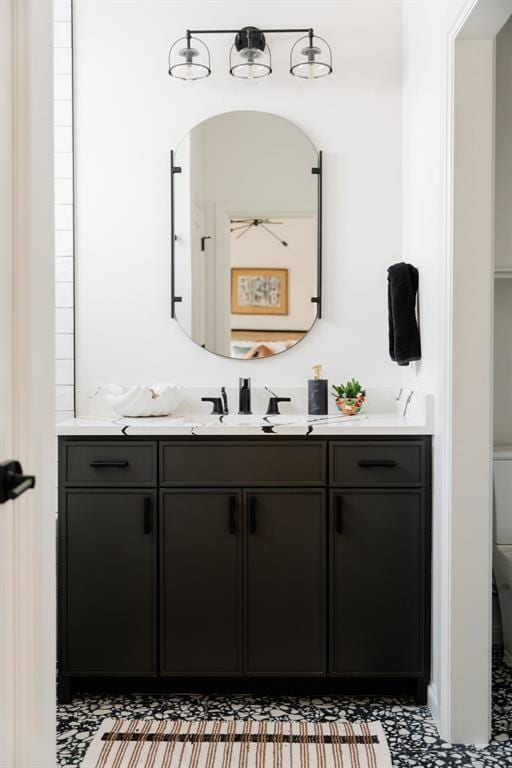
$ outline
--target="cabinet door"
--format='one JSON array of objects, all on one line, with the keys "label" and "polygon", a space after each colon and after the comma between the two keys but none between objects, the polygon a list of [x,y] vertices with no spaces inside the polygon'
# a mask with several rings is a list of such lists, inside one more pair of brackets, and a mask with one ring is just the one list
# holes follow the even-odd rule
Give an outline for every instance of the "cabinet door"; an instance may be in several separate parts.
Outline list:
[{"label": "cabinet door", "polygon": [[196,490],[162,491],[161,499],[161,673],[168,675],[212,675],[235,674],[241,672],[241,495],[238,491]]},{"label": "cabinet door", "polygon": [[325,499],[324,490],[254,490],[245,492],[246,558],[246,589],[245,620],[246,637],[245,666],[248,675],[295,675],[299,676],[320,675],[325,673],[324,645],[325,605],[324,601],[325,533]]},{"label": "cabinet door", "polygon": [[62,539],[64,591],[62,614],[64,670],[69,673],[89,675],[139,675],[150,676],[156,673],[156,493],[145,491],[78,490],[66,492],[62,526]]},{"label": "cabinet door", "polygon": [[334,492],[331,497],[330,524],[331,546],[331,569],[330,609],[331,643],[330,666],[332,674],[370,676],[417,675],[421,670],[423,643],[425,595],[424,590],[425,552],[426,548],[424,499],[421,491],[360,490],[356,491]]}]

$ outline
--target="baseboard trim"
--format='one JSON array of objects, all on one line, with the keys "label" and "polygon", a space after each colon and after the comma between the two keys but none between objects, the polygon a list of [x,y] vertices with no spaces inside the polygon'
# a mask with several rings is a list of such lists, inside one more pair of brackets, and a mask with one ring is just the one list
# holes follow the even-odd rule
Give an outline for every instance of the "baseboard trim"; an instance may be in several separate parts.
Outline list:
[{"label": "baseboard trim", "polygon": [[427,690],[427,704],[439,730],[440,726],[439,719],[438,690],[436,684],[430,683]]}]

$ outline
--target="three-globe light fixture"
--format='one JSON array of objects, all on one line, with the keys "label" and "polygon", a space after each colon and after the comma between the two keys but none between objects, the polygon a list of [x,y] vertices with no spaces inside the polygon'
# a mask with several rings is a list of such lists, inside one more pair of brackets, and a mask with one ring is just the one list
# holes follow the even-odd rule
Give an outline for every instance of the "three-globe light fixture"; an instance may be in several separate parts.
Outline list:
[{"label": "three-globe light fixture", "polygon": [[235,38],[229,53],[229,71],[232,76],[244,79],[252,80],[270,75],[272,71],[271,53],[265,35],[272,34],[304,33],[293,45],[290,51],[289,71],[291,75],[306,79],[316,79],[332,74],[332,53],[329,45],[324,38],[315,35],[313,29],[260,29],[251,25],[238,30],[187,30],[186,35],[174,42],[169,51],[169,75],[182,80],[191,81],[206,78],[211,74],[210,52],[206,44],[194,35],[225,34],[234,34]]}]

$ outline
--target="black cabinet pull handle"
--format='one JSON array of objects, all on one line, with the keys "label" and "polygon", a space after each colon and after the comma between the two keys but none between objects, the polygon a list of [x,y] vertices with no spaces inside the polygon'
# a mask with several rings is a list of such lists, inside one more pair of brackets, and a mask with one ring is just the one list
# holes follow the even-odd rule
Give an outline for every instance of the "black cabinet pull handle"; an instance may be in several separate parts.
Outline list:
[{"label": "black cabinet pull handle", "polygon": [[256,500],[255,496],[249,496],[249,530],[250,534],[256,534]]},{"label": "black cabinet pull handle", "polygon": [[96,469],[109,468],[125,468],[129,466],[129,461],[125,460],[92,460],[89,466]]},{"label": "black cabinet pull handle", "polygon": [[151,497],[148,496],[144,498],[144,535],[147,535],[151,533]]},{"label": "black cabinet pull handle", "polygon": [[379,459],[362,459],[357,462],[360,467],[371,468],[392,468],[397,466],[397,462],[395,460]]},{"label": "black cabinet pull handle", "polygon": [[237,500],[236,496],[233,495],[229,497],[229,534],[236,534],[236,518]]},{"label": "black cabinet pull handle", "polygon": [[343,512],[342,497],[337,495],[336,500],[336,531],[339,535],[343,533]]}]

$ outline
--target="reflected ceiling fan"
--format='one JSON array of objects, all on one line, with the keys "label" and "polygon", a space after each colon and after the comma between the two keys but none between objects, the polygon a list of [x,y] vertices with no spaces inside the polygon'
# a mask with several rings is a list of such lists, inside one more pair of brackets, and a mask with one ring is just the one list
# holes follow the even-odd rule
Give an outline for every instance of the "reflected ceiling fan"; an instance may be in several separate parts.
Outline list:
[{"label": "reflected ceiling fan", "polygon": [[236,235],[236,239],[240,239],[245,234],[254,227],[260,227],[277,240],[285,247],[287,247],[288,243],[279,237],[270,227],[282,225],[285,222],[279,221],[274,221],[269,218],[246,218],[244,219],[236,219],[231,220],[231,225],[235,224],[240,225],[229,228],[231,232],[239,231],[239,235]]}]

